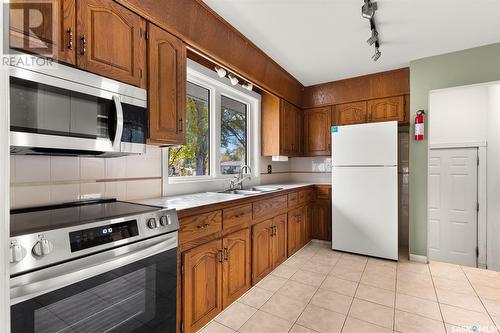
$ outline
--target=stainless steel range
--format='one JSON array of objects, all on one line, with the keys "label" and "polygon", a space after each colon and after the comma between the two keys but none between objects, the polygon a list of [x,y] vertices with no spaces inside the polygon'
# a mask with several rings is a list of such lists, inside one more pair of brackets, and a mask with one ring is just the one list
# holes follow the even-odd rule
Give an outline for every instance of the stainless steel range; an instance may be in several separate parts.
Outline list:
[{"label": "stainless steel range", "polygon": [[175,332],[176,305],[177,239],[178,221],[175,210],[113,200],[89,201],[11,211],[11,240],[10,244],[11,270],[10,292],[11,296],[11,332],[148,332],[152,331]]}]

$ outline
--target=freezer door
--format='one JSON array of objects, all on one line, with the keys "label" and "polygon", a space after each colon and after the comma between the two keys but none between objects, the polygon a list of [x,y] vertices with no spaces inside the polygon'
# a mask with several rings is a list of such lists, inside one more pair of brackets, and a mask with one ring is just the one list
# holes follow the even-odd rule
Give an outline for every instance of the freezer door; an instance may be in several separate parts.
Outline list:
[{"label": "freezer door", "polygon": [[398,192],[397,167],[334,167],[332,181],[332,249],[395,260],[398,260]]},{"label": "freezer door", "polygon": [[396,121],[385,122],[342,126],[336,126],[332,127],[332,162],[334,166],[370,165],[397,165],[398,157],[398,130]]}]

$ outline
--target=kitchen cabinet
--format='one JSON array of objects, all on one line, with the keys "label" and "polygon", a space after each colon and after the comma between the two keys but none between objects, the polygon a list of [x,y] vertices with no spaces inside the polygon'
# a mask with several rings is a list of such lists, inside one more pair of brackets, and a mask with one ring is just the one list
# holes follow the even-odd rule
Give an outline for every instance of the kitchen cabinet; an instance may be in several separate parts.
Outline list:
[{"label": "kitchen cabinet", "polygon": [[[30,53],[52,58],[58,61],[74,65],[76,61],[75,45],[76,39],[76,5],[75,0],[54,0],[50,2],[17,1],[9,3],[9,44],[11,48]],[[40,26],[35,27],[25,24],[30,11],[41,13],[43,19]]]},{"label": "kitchen cabinet", "polygon": [[332,114],[332,109],[329,105],[325,107],[313,108],[304,110],[304,156],[331,156],[331,136]]},{"label": "kitchen cabinet", "polygon": [[370,100],[367,102],[367,106],[369,117],[369,122],[391,121],[395,120],[401,123],[405,120],[405,114],[404,96],[399,96],[395,97],[385,98],[380,99]]},{"label": "kitchen cabinet", "polygon": [[222,288],[222,297],[223,307],[225,308],[237,299],[250,288],[251,284],[250,247],[250,238],[249,229],[246,228],[223,237],[223,258],[224,256],[222,279],[223,279]]},{"label": "kitchen cabinet", "polygon": [[301,109],[283,99],[268,93],[262,93],[262,105],[261,109],[262,117],[261,125],[262,147],[262,156],[302,156],[303,152],[303,113]]},{"label": "kitchen cabinet", "polygon": [[111,0],[77,0],[77,63],[79,68],[104,76],[137,86],[145,86],[145,66],[146,46],[145,42],[146,36],[146,21],[133,12]]},{"label": "kitchen cabinet", "polygon": [[283,214],[256,224],[253,226],[252,233],[252,283],[255,284],[263,278],[277,266],[287,258],[287,214]]},{"label": "kitchen cabinet", "polygon": [[149,129],[148,138],[150,143],[165,144],[185,144],[186,138],[185,132],[186,124],[186,83],[187,79],[186,72],[187,63],[186,56],[186,46],[181,40],[153,24],[148,25],[149,36],[147,48],[148,48],[148,69],[149,91],[148,101],[149,103]]},{"label": "kitchen cabinet", "polygon": [[306,225],[307,221],[307,214],[305,206],[298,208],[288,212],[288,223],[287,227],[288,241],[288,256],[292,255],[306,243],[307,227]]},{"label": "kitchen cabinet", "polygon": [[311,226],[312,238],[317,239],[331,241],[331,226],[332,222],[331,215],[332,204],[331,199],[331,187],[326,185],[322,185],[320,186],[316,186],[316,199],[313,203],[311,207]]},{"label": "kitchen cabinet", "polygon": [[335,125],[346,125],[362,123],[366,123],[368,120],[367,103],[364,101],[360,102],[356,102],[337,105],[335,107]]},{"label": "kitchen cabinet", "polygon": [[223,257],[222,240],[215,240],[194,248],[183,253],[182,270],[182,284],[183,290],[182,294],[183,306],[182,318],[185,332],[195,332],[198,330],[222,310],[223,306],[222,301],[222,267]]}]

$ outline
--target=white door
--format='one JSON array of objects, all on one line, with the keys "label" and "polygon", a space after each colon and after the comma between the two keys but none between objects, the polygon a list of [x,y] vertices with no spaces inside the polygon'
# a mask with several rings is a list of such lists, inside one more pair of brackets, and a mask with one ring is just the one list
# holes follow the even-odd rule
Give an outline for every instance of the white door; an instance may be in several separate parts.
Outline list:
[{"label": "white door", "polygon": [[429,154],[428,199],[428,247],[429,259],[439,261],[470,266],[477,266],[477,256],[476,252],[477,242],[477,162],[478,155],[477,148],[465,148],[463,149],[431,149]]}]

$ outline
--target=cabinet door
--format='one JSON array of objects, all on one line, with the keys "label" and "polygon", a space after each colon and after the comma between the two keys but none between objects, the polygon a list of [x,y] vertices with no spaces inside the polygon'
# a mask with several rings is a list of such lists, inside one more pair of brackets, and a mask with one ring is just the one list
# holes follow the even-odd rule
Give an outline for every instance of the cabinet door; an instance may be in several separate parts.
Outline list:
[{"label": "cabinet door", "polygon": [[273,252],[273,267],[275,267],[287,259],[287,214],[283,214],[273,218],[273,223],[274,231],[272,240],[273,244],[272,250]]},{"label": "cabinet door", "polygon": [[293,140],[293,150],[294,156],[301,156],[303,151],[303,114],[302,110],[294,106],[292,106],[294,117],[294,122],[292,130]]},{"label": "cabinet door", "polygon": [[184,267],[183,282],[183,311],[182,316],[186,332],[195,332],[198,330],[222,310],[222,253],[222,240],[215,240],[203,245],[202,245],[183,253],[183,263]]},{"label": "cabinet door", "polygon": [[[37,54],[58,60],[58,61],[72,64],[76,64],[75,40],[76,20],[75,16],[76,10],[75,0],[62,0],[42,1],[36,2],[25,0],[9,2],[9,43],[11,48],[20,50],[24,52]],[[37,16],[40,15],[40,24],[37,26]]]},{"label": "cabinet door", "polygon": [[288,256],[290,256],[296,252],[300,247],[301,240],[300,237],[300,232],[301,228],[300,221],[300,213],[301,207],[288,212],[287,235],[288,251]]},{"label": "cabinet door", "polygon": [[317,200],[314,204],[312,210],[312,237],[316,239],[325,240],[331,240],[331,226],[332,222],[331,217],[331,202],[328,200]]},{"label": "cabinet door", "polygon": [[280,113],[280,151],[283,155],[290,156],[294,154],[294,146],[295,142],[293,128],[294,128],[296,119],[295,118],[293,107],[290,103],[284,100],[281,100]]},{"label": "cabinet door", "polygon": [[145,40],[146,25],[144,20],[138,15],[111,0],[77,0],[77,26],[78,32],[77,63],[78,67],[97,74],[138,86],[145,86],[143,79],[146,49]]},{"label": "cabinet door", "polygon": [[368,121],[367,114],[367,102],[355,102],[353,103],[341,104],[335,106],[336,112],[336,125],[346,125],[351,124],[364,123]]},{"label": "cabinet door", "polygon": [[306,212],[305,221],[305,227],[306,231],[305,236],[305,243],[308,243],[312,238],[312,205],[310,204],[305,207]]},{"label": "cabinet door", "polygon": [[331,156],[331,133],[330,129],[331,125],[331,107],[319,107],[321,108],[316,108],[304,110],[304,152],[306,156]]},{"label": "cabinet door", "polygon": [[272,246],[271,236],[272,232],[272,220],[266,220],[253,226],[252,233],[252,283],[254,285],[269,273],[273,269]]},{"label": "cabinet door", "polygon": [[247,228],[231,234],[223,238],[223,250],[224,254],[223,271],[223,294],[222,296],[224,308],[233,302],[249,289],[251,284],[250,281],[250,239],[249,230]]},{"label": "cabinet door", "polygon": [[402,123],[405,119],[404,110],[404,96],[399,96],[397,97],[385,98],[381,99],[371,100],[367,102],[369,118],[369,121],[374,122],[386,121],[390,121],[395,120]]},{"label": "cabinet door", "polygon": [[148,46],[149,112],[149,139],[152,143],[175,144],[185,144],[186,104],[186,47],[182,41],[165,31],[149,23],[148,28],[149,33]]}]

